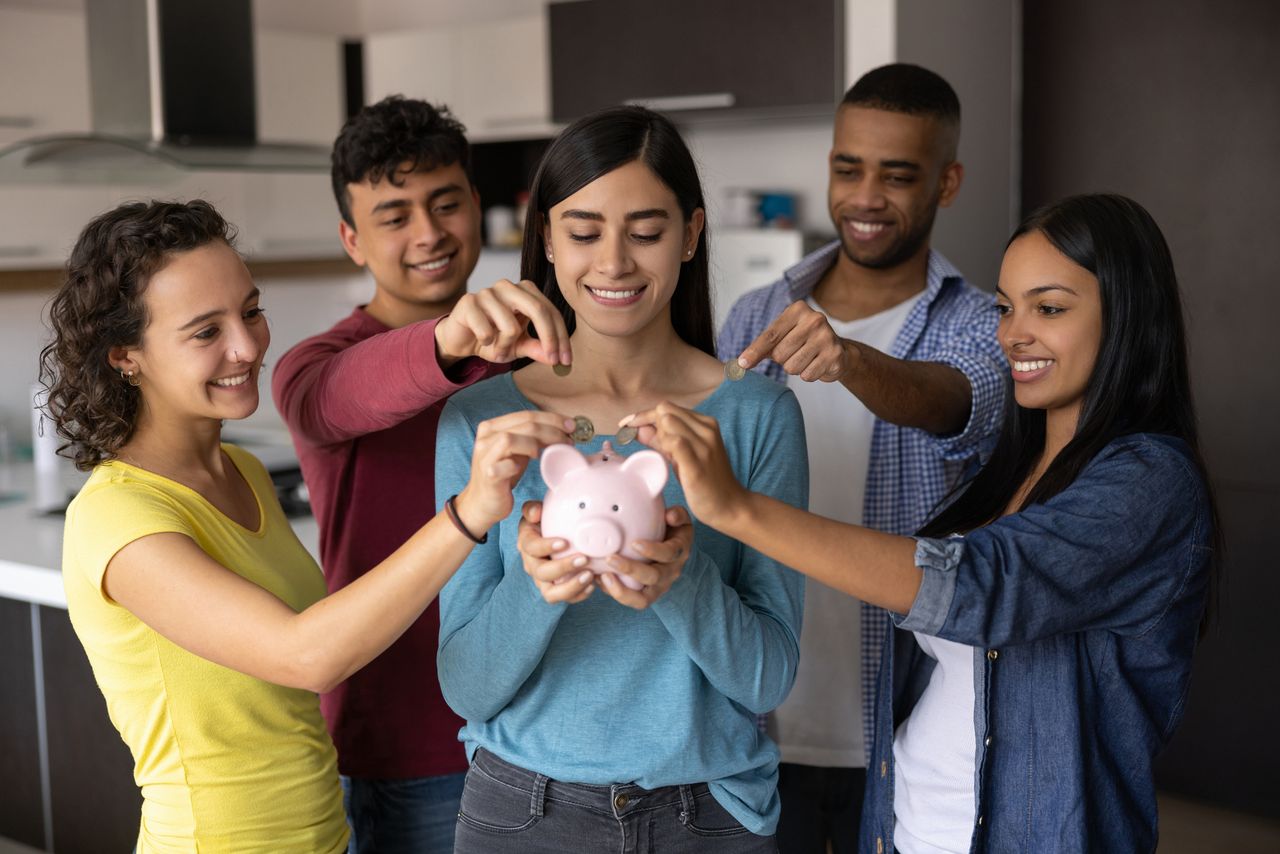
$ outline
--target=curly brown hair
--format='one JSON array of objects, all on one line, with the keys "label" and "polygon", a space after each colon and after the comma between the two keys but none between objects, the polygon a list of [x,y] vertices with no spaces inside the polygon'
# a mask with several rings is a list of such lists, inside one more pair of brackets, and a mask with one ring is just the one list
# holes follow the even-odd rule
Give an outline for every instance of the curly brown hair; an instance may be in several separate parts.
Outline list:
[{"label": "curly brown hair", "polygon": [[67,263],[66,278],[50,302],[48,318],[54,337],[40,354],[40,379],[48,390],[47,411],[64,443],[58,453],[73,457],[77,468],[84,472],[109,459],[131,438],[138,414],[139,394],[108,362],[111,348],[138,346],[148,322],[143,296],[151,276],[158,272],[173,254],[220,241],[234,247],[235,229],[205,200],[185,202],[128,202],[91,220],[78,237]]}]

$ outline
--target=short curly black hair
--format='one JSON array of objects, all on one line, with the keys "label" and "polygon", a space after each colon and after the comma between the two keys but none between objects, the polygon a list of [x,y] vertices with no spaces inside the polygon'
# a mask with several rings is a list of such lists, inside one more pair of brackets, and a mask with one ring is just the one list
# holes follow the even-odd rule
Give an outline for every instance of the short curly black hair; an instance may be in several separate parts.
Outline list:
[{"label": "short curly black hair", "polygon": [[48,390],[47,409],[60,436],[67,441],[58,450],[74,458],[77,468],[86,471],[114,456],[133,434],[139,409],[139,392],[108,363],[110,349],[139,345],[148,321],[143,295],[152,276],[164,267],[171,255],[220,241],[234,247],[235,231],[211,204],[201,199],[184,203],[159,201],[125,203],[89,221],[76,241],[67,264],[66,277],[49,304],[48,317],[54,338],[40,354],[40,379]]},{"label": "short curly black hair", "polygon": [[333,190],[342,218],[354,228],[348,185],[365,181],[376,183],[385,178],[397,187],[402,182],[396,175],[407,165],[409,171],[430,170],[460,162],[469,182],[472,178],[470,146],[465,135],[466,129],[443,104],[438,107],[424,101],[392,95],[363,108],[346,122],[335,141],[331,156],[331,177]]}]

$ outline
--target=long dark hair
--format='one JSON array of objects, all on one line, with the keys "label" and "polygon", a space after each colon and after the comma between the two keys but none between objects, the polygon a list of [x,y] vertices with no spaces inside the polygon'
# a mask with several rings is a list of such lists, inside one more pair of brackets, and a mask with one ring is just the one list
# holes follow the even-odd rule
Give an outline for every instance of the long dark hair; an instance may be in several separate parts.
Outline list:
[{"label": "long dark hair", "polygon": [[143,296],[150,278],[175,254],[218,241],[234,246],[234,230],[211,204],[200,199],[187,202],[127,202],[93,219],[81,232],[69,257],[65,279],[51,301],[48,315],[54,338],[40,354],[40,378],[48,390],[47,408],[60,436],[67,441],[58,450],[73,457],[78,468],[86,471],[114,456],[133,434],[139,409],[139,392],[108,363],[110,349],[139,345],[148,322]]},{"label": "long dark hair", "polygon": [[[538,167],[532,186],[526,219],[520,276],[535,283],[560,311],[571,334],[576,325],[573,311],[561,294],[552,265],[547,261],[542,229],[551,208],[601,176],[636,160],[644,163],[674,194],[687,224],[696,209],[705,209],[703,193],[694,160],[674,125],[666,117],[640,106],[608,108],[581,118],[562,131],[551,144]],[[709,354],[715,356],[708,265],[708,228],[703,227],[693,257],[682,264],[670,307],[673,327],[683,341]]]},{"label": "long dark hair", "polygon": [[[1146,432],[1174,436],[1186,442],[1204,483],[1212,520],[1215,577],[1220,560],[1221,534],[1215,502],[1200,449],[1197,424],[1190,387],[1181,299],[1170,250],[1157,224],[1142,205],[1113,193],[1072,196],[1033,212],[1014,232],[1008,243],[1034,231],[1041,234],[1066,257],[1098,278],[1102,312],[1102,337],[1095,365],[1087,382],[1075,435],[1054,459],[1017,509],[1044,502],[1069,487],[1089,462],[1111,441],[1128,434]],[[1045,447],[1045,411],[1021,407],[1011,400],[1000,437],[991,458],[963,491],[919,532],[923,536],[941,536],[973,530],[998,518],[1027,478]]]}]

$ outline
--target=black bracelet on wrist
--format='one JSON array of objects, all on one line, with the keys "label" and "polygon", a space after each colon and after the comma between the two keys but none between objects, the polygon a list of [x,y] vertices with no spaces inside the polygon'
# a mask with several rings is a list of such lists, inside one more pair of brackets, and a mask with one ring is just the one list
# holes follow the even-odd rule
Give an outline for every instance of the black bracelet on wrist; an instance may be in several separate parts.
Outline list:
[{"label": "black bracelet on wrist", "polygon": [[455,504],[456,494],[446,499],[444,506],[448,517],[454,526],[467,538],[476,544],[485,544],[488,538],[487,533],[480,537],[475,536],[465,525],[461,520],[457,512]]}]

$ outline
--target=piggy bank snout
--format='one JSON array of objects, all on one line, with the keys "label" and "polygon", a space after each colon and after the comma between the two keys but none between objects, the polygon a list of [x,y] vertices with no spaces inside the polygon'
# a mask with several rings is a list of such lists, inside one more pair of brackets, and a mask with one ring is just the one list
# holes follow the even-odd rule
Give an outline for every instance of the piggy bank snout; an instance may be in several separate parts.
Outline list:
[{"label": "piggy bank snout", "polygon": [[609,519],[596,517],[581,521],[574,527],[573,546],[582,553],[591,557],[607,557],[619,552],[623,544],[623,531],[620,525]]}]

